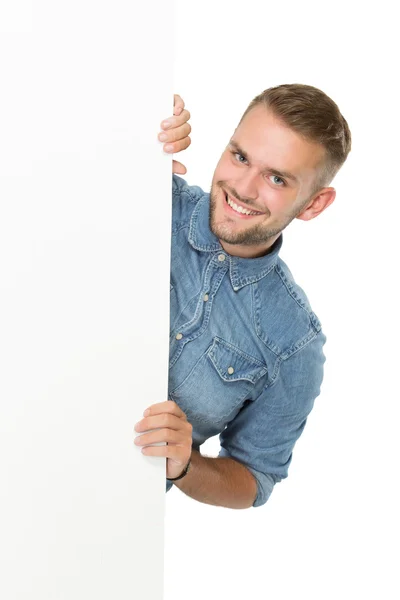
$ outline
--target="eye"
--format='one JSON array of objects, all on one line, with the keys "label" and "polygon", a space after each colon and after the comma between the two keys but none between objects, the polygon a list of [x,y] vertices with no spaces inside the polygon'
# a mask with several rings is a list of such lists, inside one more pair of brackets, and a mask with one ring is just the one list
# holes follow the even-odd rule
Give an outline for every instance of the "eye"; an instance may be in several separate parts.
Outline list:
[{"label": "eye", "polygon": [[[238,152],[232,151],[231,150],[231,154],[235,157],[236,161],[242,164],[243,164],[248,161],[247,160],[243,155]],[[277,179],[281,182],[280,183],[275,181],[272,182],[279,187],[285,187],[287,184],[285,180],[284,180],[280,177],[276,175],[271,175],[268,177],[272,177]],[[241,160],[239,159],[243,159],[243,161]]]},{"label": "eye", "polygon": [[[244,161],[246,161],[245,157],[238,152],[232,152],[232,154],[236,157],[238,156],[244,159]],[[238,160],[238,162],[243,162],[239,160]]]},{"label": "eye", "polygon": [[271,175],[270,177],[278,179],[282,183],[278,183],[275,181],[272,182],[274,183],[281,187],[286,186],[286,182],[283,179],[276,175]]}]

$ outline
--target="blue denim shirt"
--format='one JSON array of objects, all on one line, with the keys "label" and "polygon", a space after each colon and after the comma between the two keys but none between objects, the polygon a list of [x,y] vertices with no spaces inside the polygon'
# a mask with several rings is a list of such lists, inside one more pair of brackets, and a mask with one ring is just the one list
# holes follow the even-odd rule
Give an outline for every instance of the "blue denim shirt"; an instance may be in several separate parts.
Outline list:
[{"label": "blue denim shirt", "polygon": [[[209,227],[209,195],[197,186],[189,186],[183,178],[173,175],[170,317],[169,397],[182,408],[193,427],[193,448],[198,450],[205,440],[218,434],[221,448],[219,456],[230,457],[245,465],[256,479],[258,491],[253,507],[259,507],[267,501],[276,483],[287,477],[293,448],[304,428],[307,418],[320,391],[323,374],[325,336],[304,292],[295,282],[287,266],[279,257],[282,235],[275,243],[270,253],[262,257],[249,259],[235,257],[226,253]],[[166,481],[166,492],[174,484]]]}]

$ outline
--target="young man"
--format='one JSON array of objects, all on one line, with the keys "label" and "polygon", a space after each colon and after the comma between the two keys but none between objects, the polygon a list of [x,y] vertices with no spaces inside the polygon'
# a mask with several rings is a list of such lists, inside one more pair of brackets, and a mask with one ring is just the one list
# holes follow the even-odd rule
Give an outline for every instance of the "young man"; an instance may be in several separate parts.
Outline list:
[{"label": "young man", "polygon": [[[310,220],[322,213],[335,199],[335,189],[327,186],[345,161],[351,147],[351,136],[347,123],[334,102],[321,91],[311,86],[292,84],[268,89],[254,99],[246,111],[216,166],[209,195],[174,174],[171,270],[171,330],[169,384],[169,401],[150,406],[149,413],[135,428],[139,432],[160,428],[135,439],[141,446],[166,441],[166,446],[148,446],[142,450],[147,454],[167,457],[167,492],[174,482],[183,492],[201,502],[233,508],[259,507],[266,502],[276,483],[287,476],[294,445],[301,434],[320,389],[323,373],[325,336],[304,292],[295,282],[288,268],[279,257],[283,229],[295,218]],[[170,150],[177,151],[190,145],[188,114],[178,96],[176,106],[182,109],[180,115],[172,118],[164,140],[175,143]],[[205,440],[219,433],[221,450],[217,458],[201,456],[199,448]],[[174,161],[174,173],[185,173],[185,167]]]}]

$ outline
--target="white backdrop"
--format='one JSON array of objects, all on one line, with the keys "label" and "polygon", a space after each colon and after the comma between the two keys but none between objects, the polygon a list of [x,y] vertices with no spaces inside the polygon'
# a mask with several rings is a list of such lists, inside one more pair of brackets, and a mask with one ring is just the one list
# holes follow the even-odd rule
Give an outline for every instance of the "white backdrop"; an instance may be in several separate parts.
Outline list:
[{"label": "white backdrop", "polygon": [[[327,336],[325,380],[307,426],[296,446],[288,478],[277,485],[266,506],[240,511],[199,504],[174,488],[167,494],[165,600],[220,598],[291,599],[384,598],[388,600],[400,598],[400,589],[397,576],[399,527],[398,444],[398,350],[399,328],[397,295],[399,194],[398,187],[398,67],[399,42],[393,3],[301,2],[222,1],[218,2],[176,0],[174,91],[182,95],[192,115],[192,146],[177,157],[188,169],[185,179],[209,192],[214,168],[249,101],[267,87],[284,83],[306,83],[320,88],[335,100],[350,126],[353,138],[353,151],[332,184],[338,193],[334,204],[313,222],[294,221],[285,232],[282,257],[306,292]],[[218,437],[204,443],[200,451],[212,457],[219,453]]]},{"label": "white backdrop", "polygon": [[172,27],[172,2],[151,0],[140,7],[128,0],[98,3],[93,0],[73,0],[63,4],[47,0],[1,2],[0,17],[0,597],[9,600],[120,600],[136,598],[160,600],[162,596],[165,495],[165,458],[145,457],[134,443],[134,426],[147,406],[167,399],[169,268],[171,186],[171,157],[163,154],[157,135],[160,121],[173,113],[172,47],[163,47],[163,27]]}]

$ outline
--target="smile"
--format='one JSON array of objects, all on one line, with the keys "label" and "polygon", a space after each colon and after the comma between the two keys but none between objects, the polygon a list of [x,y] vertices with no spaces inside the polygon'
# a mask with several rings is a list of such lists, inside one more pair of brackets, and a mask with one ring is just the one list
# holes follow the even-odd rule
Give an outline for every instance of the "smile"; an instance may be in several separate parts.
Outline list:
[{"label": "smile", "polygon": [[263,214],[263,213],[257,211],[253,211],[246,208],[241,205],[236,204],[225,192],[225,200],[228,205],[232,210],[232,211],[238,215],[243,216],[255,216]]}]

